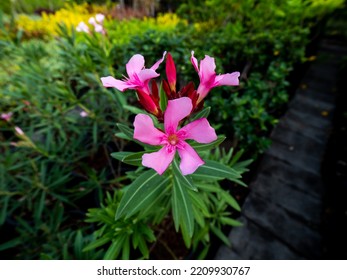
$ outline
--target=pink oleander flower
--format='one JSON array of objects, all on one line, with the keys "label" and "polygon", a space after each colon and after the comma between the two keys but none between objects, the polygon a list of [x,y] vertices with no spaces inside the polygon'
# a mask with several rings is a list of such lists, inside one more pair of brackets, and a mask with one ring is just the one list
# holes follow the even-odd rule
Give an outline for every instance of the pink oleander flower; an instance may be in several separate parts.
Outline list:
[{"label": "pink oleander flower", "polygon": [[207,95],[212,88],[219,86],[227,85],[232,86],[238,86],[239,82],[238,78],[241,74],[239,72],[235,72],[221,75],[216,75],[215,70],[216,67],[214,58],[207,55],[206,54],[204,59],[200,61],[200,69],[198,66],[198,62],[194,55],[194,51],[191,51],[191,62],[198,73],[199,74],[200,82],[197,92],[199,95],[198,103]]},{"label": "pink oleander flower", "polygon": [[0,119],[2,119],[8,122],[10,121],[13,114],[14,113],[10,112],[8,113],[3,113],[0,115]]},{"label": "pink oleander flower", "polygon": [[180,122],[191,113],[193,107],[191,99],[187,97],[169,100],[164,116],[164,132],[154,127],[152,119],[147,115],[143,114],[139,114],[135,117],[134,126],[134,139],[138,140],[144,143],[155,146],[159,145],[164,146],[157,152],[144,154],[142,158],[142,164],[147,167],[152,168],[161,176],[173,160],[177,149],[181,160],[180,165],[180,169],[183,175],[193,174],[198,167],[205,163],[196,152],[185,140],[190,139],[197,141],[199,143],[209,143],[216,140],[217,136],[214,129],[210,125],[206,118],[201,118],[190,123],[178,130],[178,126]]},{"label": "pink oleander flower", "polygon": [[76,28],[77,33],[78,32],[81,32],[90,33],[89,27],[82,21],[83,22],[80,22]]},{"label": "pink oleander flower", "polygon": [[157,69],[164,59],[166,52],[164,52],[163,57],[152,66],[151,68],[147,69],[145,67],[145,61],[143,56],[139,54],[134,55],[129,61],[126,65],[126,70],[129,77],[122,80],[115,79],[111,76],[101,78],[104,87],[112,87],[116,88],[121,91],[124,91],[128,89],[137,89],[141,90],[147,94],[150,94],[150,90],[148,84],[150,79],[158,77],[160,75],[156,71]]}]

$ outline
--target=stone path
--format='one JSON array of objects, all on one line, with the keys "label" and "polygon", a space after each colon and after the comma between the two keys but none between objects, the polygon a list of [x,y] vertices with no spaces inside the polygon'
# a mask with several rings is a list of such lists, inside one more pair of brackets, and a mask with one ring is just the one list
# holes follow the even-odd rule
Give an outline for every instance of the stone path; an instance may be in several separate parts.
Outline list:
[{"label": "stone path", "polygon": [[255,179],[249,186],[250,192],[243,206],[240,220],[245,226],[232,229],[229,236],[233,247],[222,246],[216,254],[216,259],[320,259],[322,254],[321,215],[323,204],[324,187],[321,176],[321,165],[332,126],[332,121],[335,105],[338,66],[342,56],[347,54],[346,49],[323,40],[320,46],[317,59],[310,67],[299,88],[291,101],[288,110],[272,133],[272,144],[263,157]]}]

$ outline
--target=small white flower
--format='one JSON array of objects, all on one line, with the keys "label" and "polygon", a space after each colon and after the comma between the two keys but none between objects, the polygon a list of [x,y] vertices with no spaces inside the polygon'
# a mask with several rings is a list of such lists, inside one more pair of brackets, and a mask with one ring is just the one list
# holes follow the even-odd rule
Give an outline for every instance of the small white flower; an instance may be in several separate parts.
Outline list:
[{"label": "small white flower", "polygon": [[82,32],[89,33],[90,31],[89,32],[89,28],[83,21],[81,22],[80,22],[76,28],[77,33],[78,32]]},{"label": "small white flower", "polygon": [[99,13],[100,14],[96,14],[95,18],[97,22],[101,24],[101,22],[102,24],[105,18],[105,16],[104,15]]},{"label": "small white flower", "polygon": [[81,111],[80,114],[80,116],[84,118],[88,116],[88,113],[84,111]]},{"label": "small white flower", "polygon": [[99,24],[95,24],[94,27],[95,32],[103,34],[105,34],[105,32],[103,26]]},{"label": "small white flower", "polygon": [[97,24],[95,18],[94,17],[90,17],[88,21],[89,24],[93,25]]},{"label": "small white flower", "polygon": [[24,135],[24,133],[22,129],[16,126],[15,129],[18,135]]}]

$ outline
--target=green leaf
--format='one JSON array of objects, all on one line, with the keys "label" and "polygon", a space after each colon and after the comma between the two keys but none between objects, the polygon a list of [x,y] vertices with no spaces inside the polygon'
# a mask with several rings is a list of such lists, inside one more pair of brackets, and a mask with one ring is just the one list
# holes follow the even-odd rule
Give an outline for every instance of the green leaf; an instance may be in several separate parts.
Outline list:
[{"label": "green leaf", "polygon": [[148,259],[149,255],[149,252],[147,244],[145,240],[142,236],[139,236],[138,243],[139,248],[144,258]]},{"label": "green leaf", "polygon": [[123,245],[122,252],[122,260],[129,260],[130,256],[130,238],[128,235]]},{"label": "green leaf", "polygon": [[138,211],[147,207],[159,194],[166,185],[168,178],[164,176],[161,176],[153,170],[148,170],[139,176],[132,184],[128,186],[126,191],[121,200],[115,217],[116,220],[125,215],[128,217]]},{"label": "green leaf", "polygon": [[178,163],[176,159],[175,158],[172,164],[174,176],[185,186],[189,187],[190,189],[194,191],[198,191],[198,190],[191,179],[190,176],[184,176],[181,172],[179,168]]},{"label": "green leaf", "polygon": [[0,251],[6,250],[17,246],[21,244],[23,241],[19,238],[15,238],[17,239],[13,239],[4,243],[0,244]]},{"label": "green leaf", "polygon": [[[190,197],[192,202],[192,205],[202,214],[206,217],[210,217],[210,213],[208,211],[208,207],[202,197],[201,192],[189,192]],[[199,186],[200,188],[200,185]]]},{"label": "green leaf", "polygon": [[244,150],[242,149],[236,153],[233,157],[231,163],[230,161],[230,166],[233,166],[240,158],[244,152]]},{"label": "green leaf", "polygon": [[111,241],[111,237],[107,235],[104,236],[92,242],[86,246],[83,250],[83,252],[84,252],[95,249],[96,248],[102,246]]},{"label": "green leaf", "polygon": [[227,191],[222,190],[220,193],[227,203],[233,208],[238,211],[241,211],[241,209],[238,203],[235,198],[230,195]]},{"label": "green leaf", "polygon": [[98,125],[96,121],[95,121],[93,125],[93,145],[95,145],[96,147],[98,140]]},{"label": "green leaf", "polygon": [[5,222],[7,215],[7,211],[10,198],[10,196],[6,196],[2,201],[2,206],[0,218],[0,225],[1,225]]},{"label": "green leaf", "polygon": [[125,136],[131,140],[133,139],[134,131],[130,128],[127,126],[123,124],[117,123],[117,126],[119,130],[123,133],[124,133]]},{"label": "green leaf", "polygon": [[207,107],[205,108],[196,114],[191,118],[191,121],[197,120],[203,118],[207,118],[209,116],[211,109],[211,107]]},{"label": "green leaf", "polygon": [[126,134],[122,132],[117,132],[119,133],[115,133],[115,136],[122,139],[129,140],[129,141],[134,140],[126,135]]},{"label": "green leaf", "polygon": [[38,221],[41,219],[42,212],[45,205],[46,193],[47,192],[43,191],[41,192],[41,196],[38,204],[36,208],[35,207],[35,212],[34,217],[35,215],[35,220]]},{"label": "green leaf", "polygon": [[203,249],[198,255],[196,259],[199,260],[205,260],[209,250],[210,249],[210,245],[205,245],[203,248]]},{"label": "green leaf", "polygon": [[160,98],[159,102],[160,108],[162,111],[163,112],[165,111],[168,103],[168,99],[166,94],[164,90],[163,91],[163,87],[162,84],[161,84],[159,92]]},{"label": "green leaf", "polygon": [[135,114],[143,114],[147,112],[139,108],[133,106],[127,105],[126,105],[122,108],[126,109]]},{"label": "green leaf", "polygon": [[123,235],[118,235],[116,239],[113,240],[111,245],[106,252],[103,259],[106,260],[115,260],[123,246],[125,239],[126,241],[127,235],[125,234],[121,234]]},{"label": "green leaf", "polygon": [[192,207],[192,203],[190,197],[188,193],[185,185],[174,175],[174,182],[172,200],[172,209],[173,215],[176,231],[178,231],[180,224],[183,231],[183,223],[184,225],[184,229],[186,229],[189,237],[192,237],[194,229],[194,217]]},{"label": "green leaf", "polygon": [[142,156],[147,152],[140,152],[136,153],[130,152],[113,152],[115,153],[111,153],[111,156],[127,164],[137,166],[142,166]]},{"label": "green leaf", "polygon": [[230,241],[226,235],[218,228],[211,224],[210,227],[212,232],[222,241],[229,247],[231,246]]},{"label": "green leaf", "polygon": [[240,222],[234,219],[226,217],[222,217],[219,219],[221,223],[225,225],[236,226],[240,226],[244,225]]},{"label": "green leaf", "polygon": [[210,160],[206,160],[205,164],[199,167],[196,172],[192,175],[193,177],[198,179],[202,177],[202,178],[206,179],[210,178],[213,180],[228,179],[232,181],[241,178],[241,175],[233,169],[225,165],[215,161]]},{"label": "green leaf", "polygon": [[78,230],[75,238],[74,247],[74,252],[77,258],[78,259],[82,259],[82,254],[81,254],[83,246],[83,236],[81,230]]},{"label": "green leaf", "polygon": [[220,184],[209,184],[205,183],[207,184],[199,184],[199,188],[204,191],[207,192],[213,192],[218,193],[222,191],[222,188],[218,185]]},{"label": "green leaf", "polygon": [[217,140],[216,140],[212,142],[207,144],[203,144],[195,142],[189,142],[189,143],[195,150],[199,152],[200,151],[210,150],[220,145],[226,138],[225,136],[218,136]]}]

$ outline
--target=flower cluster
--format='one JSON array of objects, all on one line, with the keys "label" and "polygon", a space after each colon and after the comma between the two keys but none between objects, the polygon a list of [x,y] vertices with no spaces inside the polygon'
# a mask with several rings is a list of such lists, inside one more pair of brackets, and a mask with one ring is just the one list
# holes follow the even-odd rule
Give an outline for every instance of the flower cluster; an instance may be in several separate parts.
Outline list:
[{"label": "flower cluster", "polygon": [[[106,33],[104,29],[103,24],[105,17],[103,14],[96,14],[96,16],[95,17],[91,17],[89,18],[88,23],[94,27],[94,31],[101,34],[105,35]],[[88,25],[82,21],[81,21],[76,28],[76,31],[81,32],[90,33],[90,30]]]},{"label": "flower cluster", "polygon": [[[194,56],[194,52],[191,53],[191,62],[198,74],[201,82],[196,90],[192,82],[177,91],[176,86],[176,68],[171,54],[164,52],[163,57],[159,60],[150,68],[145,68],[145,61],[143,56],[138,54],[134,55],[126,65],[126,69],[128,76],[122,80],[116,79],[110,76],[101,78],[104,87],[112,87],[122,91],[132,89],[136,91],[140,103],[147,112],[155,116],[158,120],[164,124],[164,131],[156,128],[151,117],[145,114],[139,114],[135,117],[134,126],[134,139],[146,144],[156,146],[161,146],[162,148],[156,152],[148,153],[144,154],[142,158],[142,165],[154,169],[159,175],[163,174],[173,160],[177,151],[181,159],[180,166],[181,174],[186,175],[194,173],[198,167],[205,163],[193,148],[185,141],[190,139],[203,144],[211,143],[217,139],[215,131],[210,125],[206,118],[201,118],[192,122],[185,124],[190,115],[200,111],[203,107],[203,101],[212,88],[224,85],[235,86],[239,84],[239,72],[234,72],[229,74],[217,75],[215,71],[216,66],[213,58],[206,55],[204,59],[200,61],[200,66]],[[166,109],[160,107],[159,92],[157,84],[153,79],[160,76],[156,71],[165,58],[166,55],[166,72],[167,80],[162,80],[162,87],[168,100]]]}]

